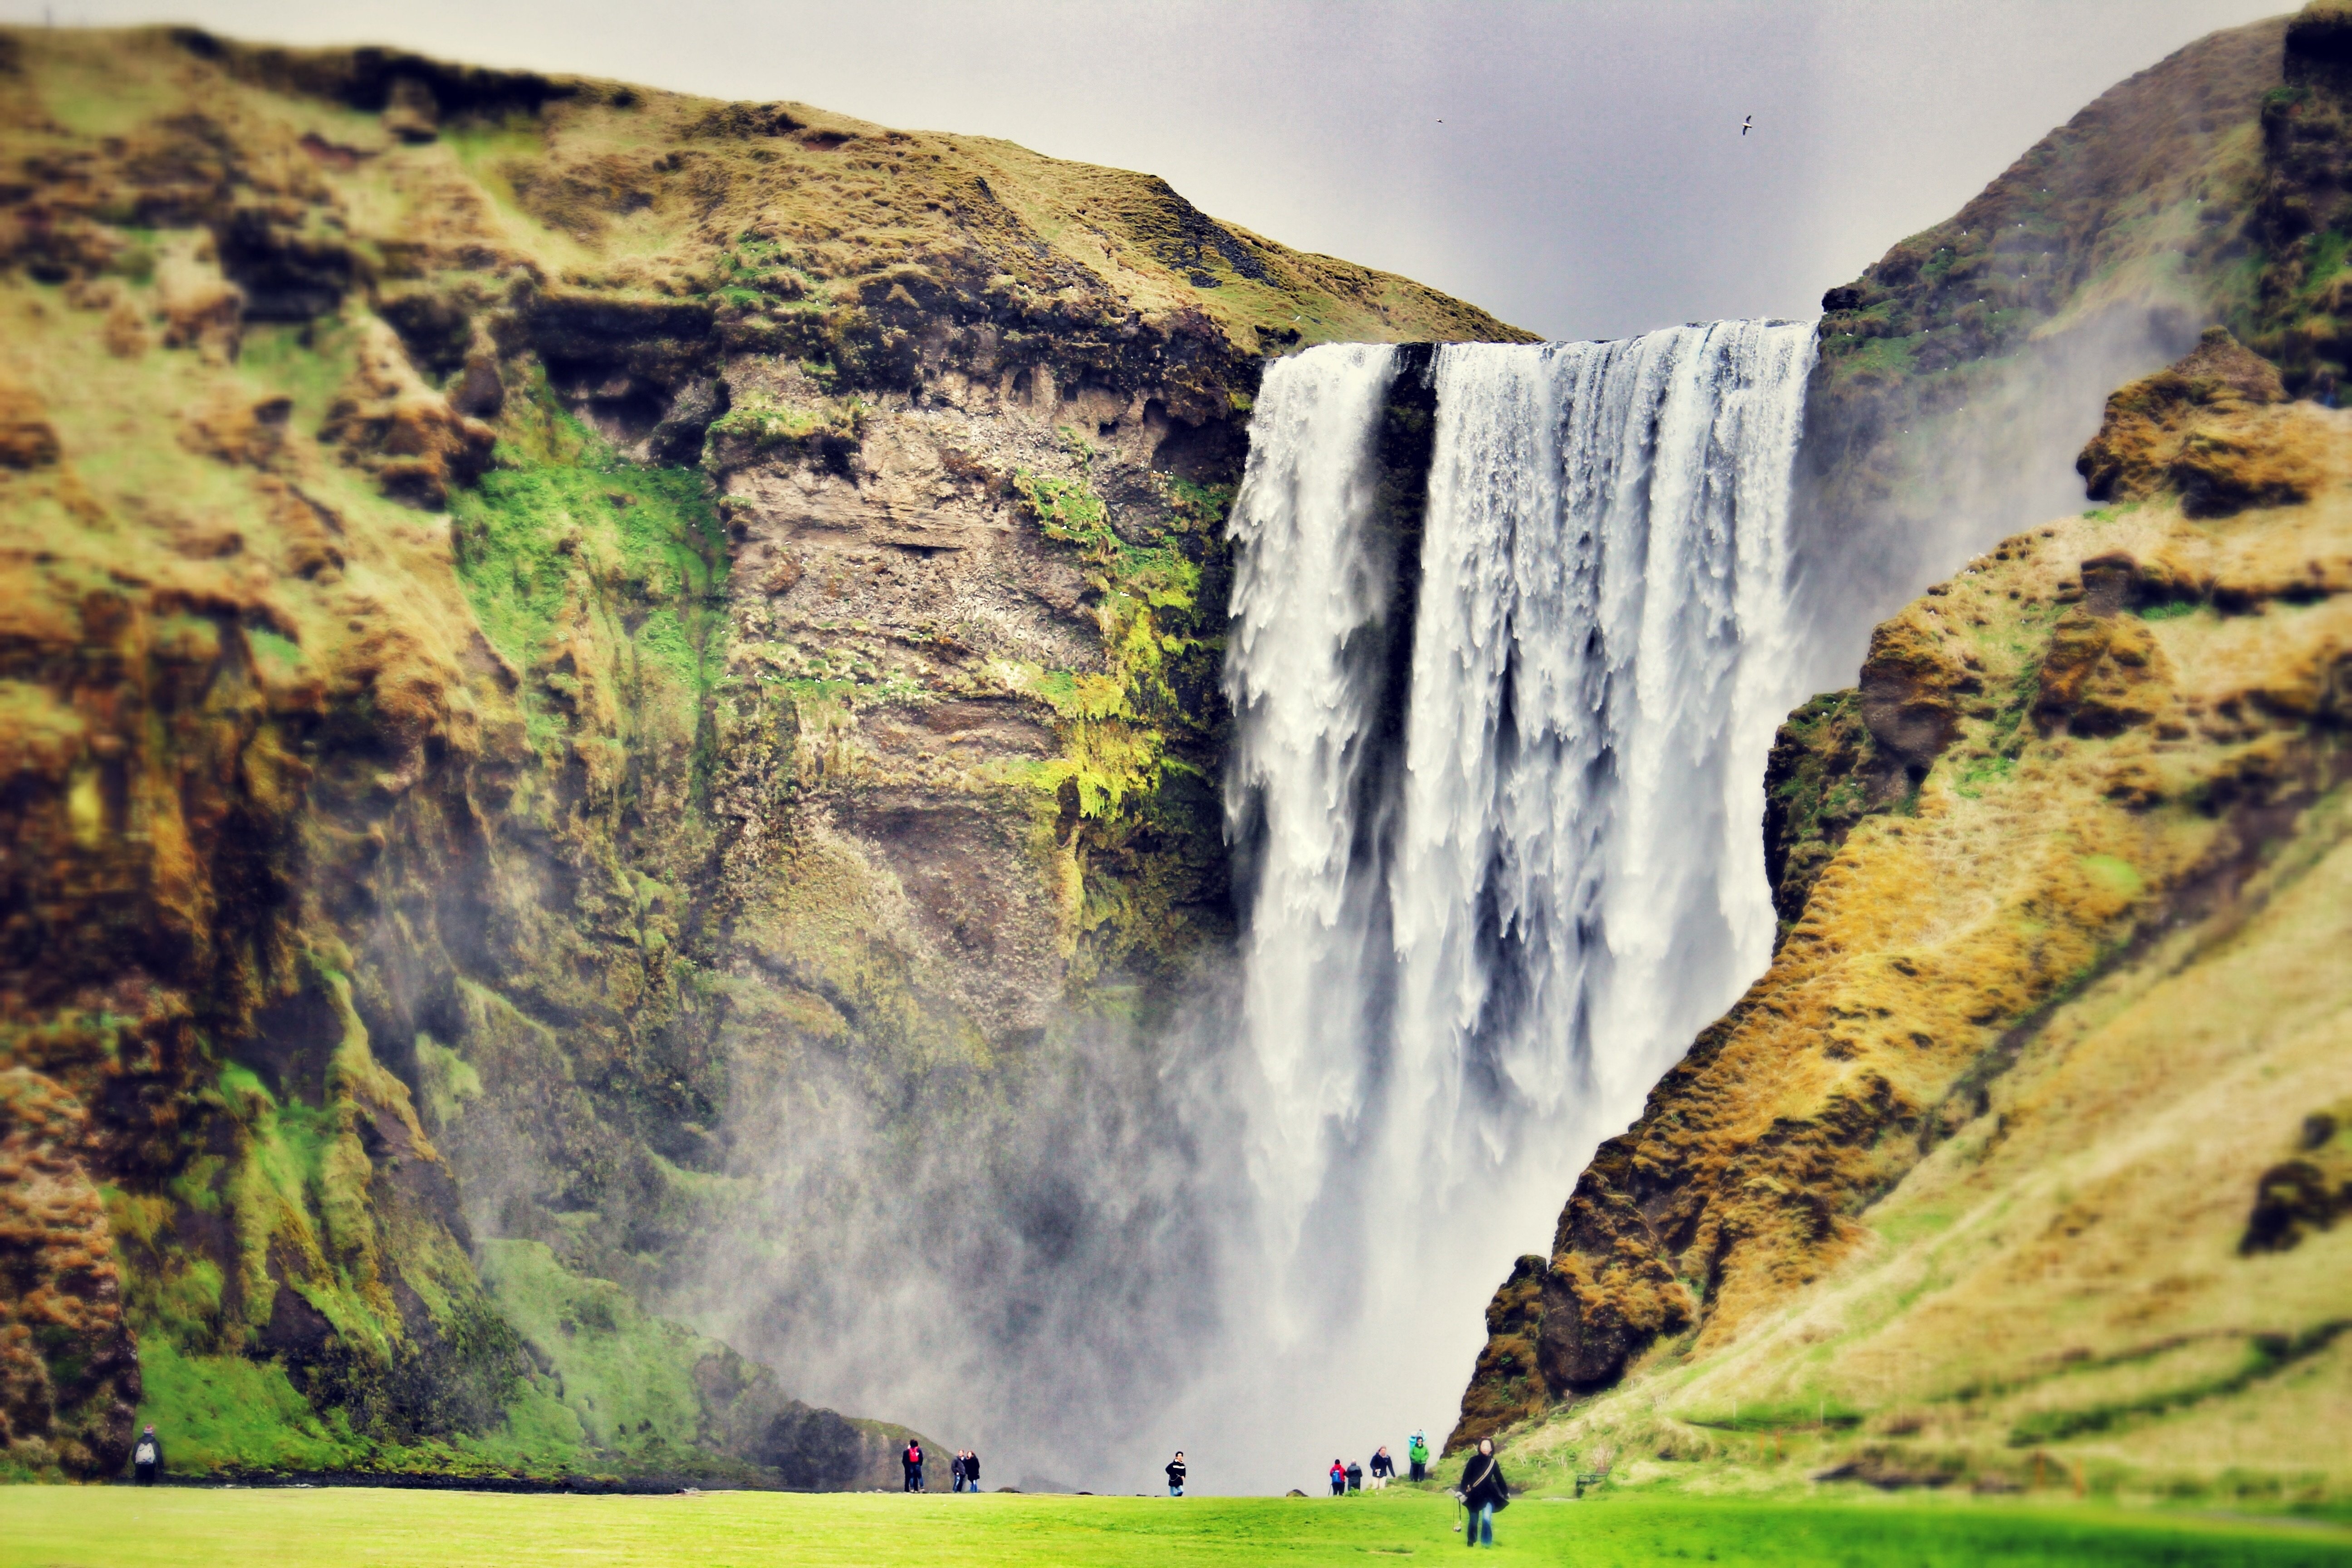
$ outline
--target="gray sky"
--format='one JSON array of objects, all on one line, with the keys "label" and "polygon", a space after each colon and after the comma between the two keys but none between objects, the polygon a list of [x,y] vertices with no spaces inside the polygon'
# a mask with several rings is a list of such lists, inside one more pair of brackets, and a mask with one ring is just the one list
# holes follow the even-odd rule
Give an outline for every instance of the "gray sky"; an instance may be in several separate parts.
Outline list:
[{"label": "gray sky", "polygon": [[182,19],[243,37],[296,43],[383,42],[467,61],[592,74],[730,98],[798,100],[891,125],[999,135],[1054,155],[1155,172],[1210,212],[1293,245],[1405,273],[1550,336],[1612,337],[1689,319],[1813,312],[1822,289],[1849,279],[1895,240],[1946,216],[2037,139],[2105,89],[2205,32],[2292,8],[2292,0],[1591,0],[1549,4],[1398,4],[1370,0],[1027,0],[994,5],[895,0],[576,0],[528,5],[485,0],[0,0],[0,19],[98,25]]}]

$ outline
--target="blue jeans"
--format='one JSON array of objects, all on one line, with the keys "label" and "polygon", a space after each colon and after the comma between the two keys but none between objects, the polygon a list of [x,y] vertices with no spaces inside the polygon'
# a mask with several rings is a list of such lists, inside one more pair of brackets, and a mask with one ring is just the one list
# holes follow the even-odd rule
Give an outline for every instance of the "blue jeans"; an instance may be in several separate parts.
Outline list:
[{"label": "blue jeans", "polygon": [[1493,1545],[1493,1504],[1480,1504],[1470,1515],[1465,1526],[1465,1544],[1475,1546],[1482,1544],[1489,1546]]},{"label": "blue jeans", "polygon": [[1170,1496],[1179,1498],[1184,1496],[1182,1485],[1179,1484],[1171,1484],[1170,1489]]}]

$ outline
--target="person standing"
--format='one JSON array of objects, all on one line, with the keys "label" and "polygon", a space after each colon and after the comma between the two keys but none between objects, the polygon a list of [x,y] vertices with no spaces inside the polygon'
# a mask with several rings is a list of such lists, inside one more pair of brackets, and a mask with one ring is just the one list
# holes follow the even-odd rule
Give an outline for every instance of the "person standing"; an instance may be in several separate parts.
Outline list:
[{"label": "person standing", "polygon": [[134,1483],[142,1486],[153,1486],[162,1471],[163,1465],[163,1450],[153,1426],[151,1423],[144,1426],[132,1453]]},{"label": "person standing", "polygon": [[1346,1478],[1344,1463],[1335,1457],[1328,1473],[1331,1496],[1338,1497],[1344,1495],[1346,1489]]},{"label": "person standing", "polygon": [[1508,1489],[1491,1438],[1481,1439],[1477,1452],[1465,1467],[1461,1495],[1466,1511],[1465,1545],[1493,1545],[1493,1516],[1507,1506]]},{"label": "person standing", "polygon": [[1164,1468],[1171,1497],[1180,1498],[1183,1496],[1188,1468],[1183,1452],[1178,1449],[1170,1463]]},{"label": "person standing", "polygon": [[906,1492],[920,1492],[923,1489],[923,1471],[924,1455],[919,1440],[911,1436],[901,1456],[905,1475],[904,1489]]},{"label": "person standing", "polygon": [[1363,1472],[1362,1467],[1358,1462],[1349,1461],[1346,1468],[1347,1490],[1351,1493],[1360,1492],[1362,1487]]},{"label": "person standing", "polygon": [[1422,1482],[1427,1479],[1427,1469],[1430,1453],[1423,1432],[1416,1431],[1410,1438],[1408,1455],[1410,1466],[1410,1479],[1414,1482]]},{"label": "person standing", "polygon": [[951,1493],[961,1494],[965,1489],[965,1467],[962,1450],[958,1450],[951,1458]]},{"label": "person standing", "polygon": [[968,1491],[977,1493],[980,1489],[981,1467],[976,1451],[966,1449],[963,1455],[965,1479]]},{"label": "person standing", "polygon": [[1370,1463],[1370,1489],[1384,1489],[1395,1472],[1393,1460],[1384,1444],[1377,1449]]}]

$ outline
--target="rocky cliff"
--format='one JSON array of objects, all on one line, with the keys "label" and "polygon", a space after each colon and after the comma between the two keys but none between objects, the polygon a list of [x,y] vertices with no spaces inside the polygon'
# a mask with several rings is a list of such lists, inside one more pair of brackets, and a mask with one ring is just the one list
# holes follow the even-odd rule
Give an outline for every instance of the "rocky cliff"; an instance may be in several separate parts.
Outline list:
[{"label": "rocky cliff", "polygon": [[2316,70],[2307,22],[2293,37],[2284,18],[2210,35],[2106,92],[2035,145],[1950,219],[1900,242],[1857,279],[1826,292],[1795,495],[1801,611],[1821,651],[1820,684],[1848,684],[1875,623],[1997,538],[2079,504],[2073,458],[2096,427],[2099,402],[2111,388],[2177,359],[2215,321],[2291,367],[2281,334],[2313,319],[2299,261],[2312,241],[2287,212],[2333,206],[2289,195],[2322,184],[2307,148],[2339,144],[2317,100],[2298,84]]},{"label": "rocky cliff", "polygon": [[2342,1495],[2347,1316],[2343,1129],[2352,1092],[2352,1001],[2341,962],[2352,904],[2347,693],[2352,693],[2352,416],[2290,394],[2279,370],[2216,327],[2176,366],[2116,391],[2078,466],[2097,507],[2010,537],[1874,629],[1857,689],[1814,700],[1784,727],[1771,761],[1769,854],[1786,929],[1770,969],[1657,1086],[1633,1128],[1603,1146],[1570,1196],[1549,1255],[1523,1258],[1497,1294],[1452,1447],[1522,1423],[1521,1454],[1654,1478],[1693,1459],[1761,1468],[1788,1460],[1884,1484],[2095,1485],[2302,1500]]},{"label": "rocky cliff", "polygon": [[[136,1409],[166,1427],[180,1468],[400,1470],[859,1485],[904,1432],[800,1405],[729,1345],[649,1314],[751,1332],[813,1275],[780,1213],[855,1213],[856,1184],[812,1129],[854,1127],[885,1181],[961,1184],[1021,1222],[1011,1233],[932,1237],[944,1262],[1004,1280],[1139,1218],[1059,1175],[1054,1138],[993,1138],[1024,1104],[1150,1070],[1170,984],[1228,924],[1214,785],[1226,505],[1262,353],[1319,339],[1521,336],[1420,287],[1218,225],[1154,178],[1055,162],[998,142],[892,132],[793,103],[721,104],[603,82],[474,70],[385,51],[275,51],[180,31],[0,33],[0,1445],[16,1471],[108,1474],[121,1465]],[[981,1342],[1059,1331],[1043,1285],[955,1331]]]}]

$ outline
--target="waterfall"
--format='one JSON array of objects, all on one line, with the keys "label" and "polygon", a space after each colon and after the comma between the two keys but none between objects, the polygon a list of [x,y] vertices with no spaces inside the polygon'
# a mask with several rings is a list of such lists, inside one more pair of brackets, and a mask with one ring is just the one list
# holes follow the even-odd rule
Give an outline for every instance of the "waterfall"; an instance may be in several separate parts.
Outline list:
[{"label": "waterfall", "polygon": [[1269,1264],[1291,1256],[1321,1179],[1333,1131],[1349,1127],[1364,1103],[1386,925],[1379,826],[1385,811],[1374,744],[1382,697],[1384,631],[1391,616],[1397,555],[1373,525],[1378,430],[1397,365],[1388,346],[1341,345],[1281,361],[1267,369],[1250,459],[1234,512],[1238,540],[1225,690],[1239,720],[1228,789],[1228,828],[1236,842],[1254,847],[1255,917],[1248,927],[1242,1010],[1256,1078],[1247,1084],[1250,1188],[1267,1199]]},{"label": "waterfall", "polygon": [[1268,368],[1231,525],[1237,558],[1226,683],[1237,720],[1227,806],[1248,893],[1240,1051],[1250,1184],[1257,1209],[1239,1318],[1261,1340],[1265,1421],[1287,1440],[1286,1466],[1451,1424],[1488,1293],[1518,1252],[1545,1249],[1560,1204],[1598,1142],[1627,1124],[1650,1084],[1768,963],[1774,924],[1761,858],[1762,772],[1773,731],[1802,693],[1796,640],[1785,620],[1789,486],[1813,337],[1805,323],[1730,321],[1606,343],[1446,346],[1412,373],[1433,382],[1435,426],[1418,544],[1381,521],[1380,442],[1403,382],[1405,350],[1318,347]]}]

